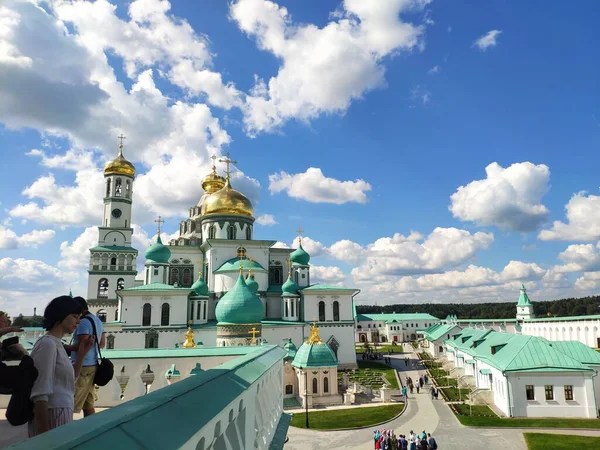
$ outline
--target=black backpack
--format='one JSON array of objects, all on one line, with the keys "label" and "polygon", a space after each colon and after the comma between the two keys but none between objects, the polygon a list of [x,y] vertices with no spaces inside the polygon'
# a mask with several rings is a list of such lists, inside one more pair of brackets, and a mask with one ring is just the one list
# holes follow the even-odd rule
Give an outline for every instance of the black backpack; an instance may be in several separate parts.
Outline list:
[{"label": "black backpack", "polygon": [[19,426],[28,422],[33,418],[34,412],[34,405],[30,397],[33,385],[38,376],[38,370],[35,368],[33,359],[27,355],[22,358],[19,366],[7,368],[10,369],[16,369],[14,383],[12,387],[12,395],[7,408],[5,416],[9,423],[14,426]]},{"label": "black backpack", "polygon": [[97,364],[97,369],[94,378],[94,383],[99,386],[105,386],[111,381],[114,376],[114,366],[112,362],[108,359],[102,357],[98,337],[97,331],[94,320],[88,316],[83,317],[91,322],[98,350],[99,358],[100,358]]}]

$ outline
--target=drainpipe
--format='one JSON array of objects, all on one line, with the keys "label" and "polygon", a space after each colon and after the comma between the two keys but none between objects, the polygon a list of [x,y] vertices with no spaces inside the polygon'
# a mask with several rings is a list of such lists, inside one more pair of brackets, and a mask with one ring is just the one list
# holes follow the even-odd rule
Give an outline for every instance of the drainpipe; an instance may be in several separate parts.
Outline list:
[{"label": "drainpipe", "polygon": [[510,389],[510,385],[509,380],[506,374],[506,373],[503,372],[503,376],[505,377],[507,384],[507,399],[508,403],[509,417],[513,418],[511,402]]},{"label": "drainpipe", "polygon": [[598,371],[594,370],[594,376],[593,374],[591,378],[592,380],[592,385],[594,402],[595,408],[595,413],[597,419],[598,417],[598,406],[596,400],[595,389],[594,378],[598,376]]}]

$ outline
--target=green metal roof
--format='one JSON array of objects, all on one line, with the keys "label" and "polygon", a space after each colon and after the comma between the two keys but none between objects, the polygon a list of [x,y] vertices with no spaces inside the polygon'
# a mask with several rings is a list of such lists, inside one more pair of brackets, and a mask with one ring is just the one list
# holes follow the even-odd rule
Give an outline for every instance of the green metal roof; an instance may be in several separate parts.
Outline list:
[{"label": "green metal roof", "polygon": [[225,262],[216,270],[213,272],[216,273],[239,272],[241,265],[244,272],[249,271],[251,266],[253,272],[267,272],[267,270],[260,264],[256,261],[252,259],[251,265],[249,260],[245,257],[240,258],[236,257],[237,258],[232,258]]},{"label": "green metal roof", "polygon": [[573,316],[551,317],[539,317],[541,318],[528,319],[524,321],[525,323],[534,322],[543,322],[547,321],[551,322],[562,321],[566,321],[589,320],[600,320],[600,315],[584,315],[582,316]]},{"label": "green metal roof", "polygon": [[130,247],[122,246],[96,246],[89,249],[90,251],[99,252],[123,252],[138,253],[138,250],[134,248]]},{"label": "green metal roof", "polygon": [[204,281],[200,275],[199,275],[197,280],[196,281],[191,287],[192,288],[196,296],[207,296],[209,292],[209,290],[208,286]]},{"label": "green metal roof", "polygon": [[492,373],[490,369],[481,369],[479,372],[482,374],[487,375],[485,374],[490,374]]},{"label": "green metal roof", "polygon": [[249,387],[255,383],[274,366],[280,365],[285,353],[281,347],[271,345],[246,347],[247,353],[210,370],[204,371],[194,376],[187,377],[172,385],[150,393],[88,417],[85,421],[79,420],[49,431],[33,438],[19,442],[12,447],[19,450],[38,448],[93,450],[110,447],[128,449],[166,449],[183,448],[197,436],[198,431],[209,424],[215,417],[243,395]]},{"label": "green metal roof", "polygon": [[335,355],[329,345],[324,342],[314,343],[306,343],[305,341],[297,351],[291,366],[302,368],[310,367],[310,368],[338,366],[339,364]]},{"label": "green metal roof", "polygon": [[282,285],[269,285],[266,292],[282,293]]},{"label": "green metal roof", "polygon": [[454,324],[436,324],[428,329],[426,332],[426,336],[429,341],[434,341],[439,339],[450,333],[453,329],[458,326]]},{"label": "green metal roof", "polygon": [[236,283],[218,302],[215,311],[215,315],[219,323],[244,324],[249,324],[260,323],[264,316],[264,307],[260,299],[247,285],[243,276],[240,274]]},{"label": "green metal roof", "polygon": [[255,279],[254,274],[253,274],[249,276],[246,281],[247,286],[254,292],[258,292],[259,286],[258,282]]},{"label": "green metal roof", "polygon": [[293,360],[297,352],[297,348],[293,343],[291,339],[292,338],[288,338],[288,342],[283,347],[287,354],[284,358],[285,361],[289,361]]},{"label": "green metal roof", "polygon": [[349,288],[341,286],[337,286],[322,284],[315,284],[301,289],[303,292],[308,291],[321,291],[325,290],[346,291],[354,291],[358,290],[354,288]]},{"label": "green metal roof", "polygon": [[308,265],[310,260],[310,255],[304,250],[300,240],[298,248],[290,254],[290,258],[293,263],[300,265]]},{"label": "green metal roof", "polygon": [[469,359],[470,360],[465,360],[465,363],[473,365],[475,365],[475,360]]},{"label": "green metal roof", "polygon": [[595,366],[600,366],[600,353],[599,353],[588,346],[578,341],[552,341],[550,344],[553,348],[572,357],[585,364]]},{"label": "green metal roof", "polygon": [[192,287],[187,288],[179,287],[174,287],[174,286],[162,283],[150,283],[150,284],[128,288],[121,289],[119,292],[126,291],[185,291],[192,292]]},{"label": "green metal roof", "polygon": [[397,314],[393,313],[389,314],[373,314],[369,313],[367,314],[358,314],[357,319],[359,321],[386,321],[390,320],[403,321],[419,321],[423,320],[432,321],[439,321],[439,319],[429,314],[423,313],[407,313]]},{"label": "green metal roof", "polygon": [[298,294],[298,287],[294,281],[292,279],[290,274],[285,282],[282,286],[283,295],[286,296],[297,296]]},{"label": "green metal roof", "polygon": [[523,283],[520,290],[520,294],[517,306],[525,306],[532,305],[532,304],[526,292],[526,289]]},{"label": "green metal roof", "polygon": [[159,234],[156,242],[146,249],[145,254],[146,263],[151,263],[153,262],[165,264],[168,263],[171,255],[171,250],[163,244]]},{"label": "green metal roof", "polygon": [[[173,358],[179,358],[192,357],[196,358],[218,356],[234,356],[245,355],[249,353],[248,347],[241,346],[223,347],[212,347],[198,346],[193,348],[167,348],[145,349],[115,349],[109,350],[107,349],[102,351],[103,356],[114,359]],[[184,337],[182,333],[182,342]]]},{"label": "green metal roof", "polygon": [[481,323],[498,323],[502,322],[511,323],[517,322],[517,318],[506,318],[502,319],[457,319],[456,322],[459,323],[470,323],[474,324]]}]

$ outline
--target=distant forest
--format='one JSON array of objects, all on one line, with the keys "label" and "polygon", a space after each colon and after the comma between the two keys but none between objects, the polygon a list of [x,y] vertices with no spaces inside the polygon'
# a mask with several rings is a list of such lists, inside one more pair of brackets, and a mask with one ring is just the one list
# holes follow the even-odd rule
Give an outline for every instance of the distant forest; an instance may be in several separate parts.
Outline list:
[{"label": "distant forest", "polygon": [[[507,303],[488,303],[466,304],[457,303],[439,304],[435,303],[423,304],[401,304],[380,306],[370,305],[356,305],[357,313],[427,313],[442,319],[449,315],[455,315],[460,319],[503,319],[516,317],[516,301]],[[600,314],[600,296],[579,298],[572,298],[549,301],[539,301],[533,302],[536,317],[553,316],[576,316]]]}]

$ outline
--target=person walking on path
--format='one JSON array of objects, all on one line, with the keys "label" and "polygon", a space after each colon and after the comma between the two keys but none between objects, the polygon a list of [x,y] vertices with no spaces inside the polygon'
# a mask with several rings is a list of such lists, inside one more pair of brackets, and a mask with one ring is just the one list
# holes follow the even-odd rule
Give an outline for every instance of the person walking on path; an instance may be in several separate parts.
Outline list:
[{"label": "person walking on path", "polygon": [[426,373],[424,376],[424,383],[427,384],[428,384],[428,377]]},{"label": "person walking on path", "polygon": [[399,449],[397,450],[408,450],[408,441],[404,435],[400,435],[399,445]]},{"label": "person walking on path", "polygon": [[434,400],[435,398],[435,388],[436,387],[432,386],[430,391],[431,395],[431,399]]},{"label": "person walking on path", "polygon": [[420,388],[419,384],[418,383],[416,387],[417,393],[418,394],[419,394]]},{"label": "person walking on path", "polygon": [[402,395],[406,403],[407,395],[407,390],[406,386],[403,386],[401,391],[402,393]]},{"label": "person walking on path", "polygon": [[429,449],[432,450],[437,450],[437,443],[434,437],[433,438],[429,432],[428,435],[428,441]]},{"label": "person walking on path", "polygon": [[408,366],[409,360],[408,356],[405,356],[405,366]]}]

